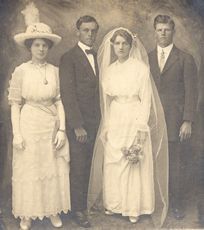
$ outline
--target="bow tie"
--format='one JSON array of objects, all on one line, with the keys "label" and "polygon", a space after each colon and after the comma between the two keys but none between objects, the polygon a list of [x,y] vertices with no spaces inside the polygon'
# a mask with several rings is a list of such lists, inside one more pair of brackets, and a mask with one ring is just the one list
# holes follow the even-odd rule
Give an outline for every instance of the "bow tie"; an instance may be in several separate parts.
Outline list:
[{"label": "bow tie", "polygon": [[92,49],[87,49],[85,50],[86,54],[90,54],[95,55],[97,53]]}]

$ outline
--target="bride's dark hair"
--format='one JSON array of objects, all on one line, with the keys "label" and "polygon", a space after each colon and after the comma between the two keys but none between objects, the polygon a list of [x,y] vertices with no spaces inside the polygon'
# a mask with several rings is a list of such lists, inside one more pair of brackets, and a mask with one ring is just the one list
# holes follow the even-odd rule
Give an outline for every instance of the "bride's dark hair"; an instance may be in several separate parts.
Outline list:
[{"label": "bride's dark hair", "polygon": [[116,31],[115,31],[113,35],[110,40],[112,44],[113,43],[114,43],[115,40],[117,36],[120,36],[124,38],[128,43],[129,45],[130,43],[130,47],[132,45],[132,41],[133,39],[130,33],[129,34],[126,30],[120,29]]}]

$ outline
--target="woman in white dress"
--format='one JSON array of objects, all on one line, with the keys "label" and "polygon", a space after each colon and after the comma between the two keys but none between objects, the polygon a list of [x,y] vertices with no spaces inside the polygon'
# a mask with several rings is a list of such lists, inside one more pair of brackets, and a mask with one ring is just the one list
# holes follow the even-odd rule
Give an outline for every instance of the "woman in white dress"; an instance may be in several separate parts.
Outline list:
[{"label": "woman in white dress", "polygon": [[21,229],[29,229],[31,226],[31,220],[38,218],[41,220],[45,217],[49,217],[54,227],[61,227],[62,223],[58,214],[62,212],[67,213],[70,208],[69,169],[69,147],[67,138],[65,132],[65,120],[64,109],[60,97],[58,72],[58,68],[46,62],[46,59],[49,49],[60,42],[61,37],[52,33],[51,29],[48,25],[41,23],[36,23],[27,27],[26,32],[14,36],[14,39],[17,44],[28,48],[31,53],[31,60],[16,67],[12,75],[10,83],[8,100],[11,106],[11,117],[13,132],[13,159],[12,192],[12,210],[15,217],[21,219],[20,225]]},{"label": "woman in white dress", "polygon": [[[161,226],[165,218],[168,205],[168,167],[167,140],[166,129],[163,112],[154,84],[151,79],[146,51],[140,42],[138,38],[133,36],[131,32],[124,28],[119,28],[112,31],[106,35],[98,52],[98,59],[100,71],[102,120],[95,146],[95,150],[92,165],[88,202],[90,209],[100,203],[101,199],[107,215],[118,213],[129,217],[130,222],[136,223],[140,215],[156,213],[155,224]],[[138,148],[132,156],[127,156],[127,150],[129,155],[134,147]],[[103,162],[102,166],[99,162]]]}]

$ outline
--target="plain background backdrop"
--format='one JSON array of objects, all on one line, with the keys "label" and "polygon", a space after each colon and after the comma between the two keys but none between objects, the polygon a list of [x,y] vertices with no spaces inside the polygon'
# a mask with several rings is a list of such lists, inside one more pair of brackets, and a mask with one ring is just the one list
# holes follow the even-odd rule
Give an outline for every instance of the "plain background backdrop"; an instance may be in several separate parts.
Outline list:
[{"label": "plain background backdrop", "polygon": [[[158,14],[168,14],[174,18],[176,25],[175,44],[182,49],[192,54],[196,61],[197,66],[199,70],[199,82],[198,86],[199,98],[199,104],[204,102],[203,94],[204,88],[203,80],[204,76],[203,60],[204,54],[204,0],[42,0],[33,0],[40,12],[40,21],[50,25],[54,32],[63,37],[63,39],[61,43],[50,51],[48,61],[58,66],[61,55],[70,48],[77,42],[75,23],[80,16],[87,14],[94,16],[99,23],[100,27],[95,48],[97,49],[106,33],[115,27],[124,26],[137,34],[148,51],[152,50],[155,44],[153,23],[154,17]],[[7,100],[7,89],[11,75],[15,66],[29,60],[29,53],[26,49],[17,47],[13,40],[13,35],[20,32],[24,32],[26,28],[23,16],[21,12],[29,1],[27,0],[0,0],[0,110],[0,178],[2,186],[2,191],[7,193],[10,189],[11,177],[12,151],[11,143],[12,139],[11,133],[10,114],[10,110]],[[191,195],[191,187],[193,187],[198,171],[202,170],[202,166],[197,165],[202,154],[204,154],[204,110],[202,106],[197,116],[192,143],[193,151],[186,154],[189,161],[189,169],[188,167],[189,182],[187,186],[189,192]]]}]

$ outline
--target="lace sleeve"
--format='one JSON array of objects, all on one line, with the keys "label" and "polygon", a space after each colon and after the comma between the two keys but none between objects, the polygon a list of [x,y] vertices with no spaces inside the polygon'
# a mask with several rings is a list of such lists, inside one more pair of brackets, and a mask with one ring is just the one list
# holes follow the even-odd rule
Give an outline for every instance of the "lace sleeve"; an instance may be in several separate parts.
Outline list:
[{"label": "lace sleeve", "polygon": [[102,80],[102,85],[103,91],[106,95],[113,96],[113,92],[111,91],[113,91],[110,86],[111,85],[110,80],[111,80],[110,76],[110,72],[109,69],[107,69],[104,74],[104,78]]},{"label": "lace sleeve", "polygon": [[60,90],[59,75],[59,68],[55,67],[56,79],[56,95],[54,99],[55,102],[61,100]]},{"label": "lace sleeve", "polygon": [[9,85],[8,92],[9,90],[8,98],[9,104],[12,105],[13,103],[22,104],[22,77],[23,71],[18,67],[17,66],[12,74],[12,77],[10,81],[9,80]]}]

